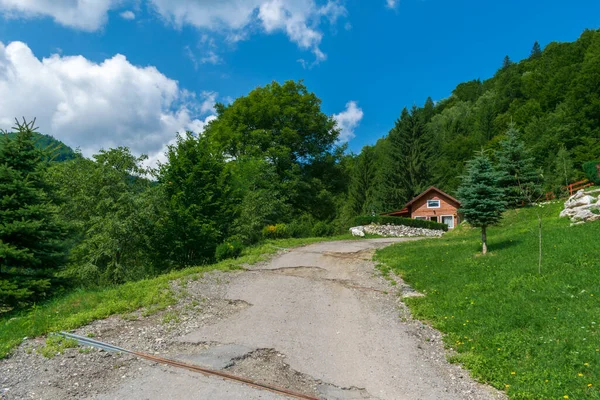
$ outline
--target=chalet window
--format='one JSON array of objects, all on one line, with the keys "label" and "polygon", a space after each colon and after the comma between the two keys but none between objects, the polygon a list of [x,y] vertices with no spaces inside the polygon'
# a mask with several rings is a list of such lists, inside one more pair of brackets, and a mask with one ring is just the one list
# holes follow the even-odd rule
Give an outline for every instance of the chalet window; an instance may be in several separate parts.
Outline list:
[{"label": "chalet window", "polygon": [[440,200],[427,200],[427,208],[440,208]]},{"label": "chalet window", "polygon": [[417,216],[413,219],[420,220],[427,220],[427,217],[421,216]]}]

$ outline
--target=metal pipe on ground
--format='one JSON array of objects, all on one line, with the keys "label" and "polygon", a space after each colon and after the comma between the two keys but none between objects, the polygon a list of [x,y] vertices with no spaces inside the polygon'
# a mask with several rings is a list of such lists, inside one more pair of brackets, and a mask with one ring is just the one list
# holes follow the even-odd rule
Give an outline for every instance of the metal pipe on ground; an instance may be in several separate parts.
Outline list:
[{"label": "metal pipe on ground", "polygon": [[86,337],[66,332],[59,332],[57,335],[77,341],[79,345],[95,347],[105,351],[127,353],[155,362],[170,365],[179,368],[186,369],[191,371],[200,373],[206,376],[215,376],[240,383],[262,390],[264,390],[298,399],[309,400],[320,400],[311,396],[296,392],[283,388],[254,381],[241,377],[218,371],[208,369],[178,361],[151,355],[126,349]]}]

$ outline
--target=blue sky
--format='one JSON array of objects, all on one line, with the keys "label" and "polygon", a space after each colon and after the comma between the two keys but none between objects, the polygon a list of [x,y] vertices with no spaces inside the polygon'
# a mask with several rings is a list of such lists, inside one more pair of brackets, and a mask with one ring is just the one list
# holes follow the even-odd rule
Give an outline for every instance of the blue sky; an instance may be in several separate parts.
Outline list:
[{"label": "blue sky", "polygon": [[552,41],[574,41],[585,28],[597,29],[600,25],[600,2],[589,0],[505,1],[501,2],[421,0],[97,0],[93,6],[82,0],[32,0],[26,3],[17,0],[0,0],[0,127],[6,128],[15,116],[37,117],[40,130],[55,136],[88,155],[102,147],[125,145],[156,159],[178,129],[200,130],[211,119],[213,101],[227,102],[273,80],[301,79],[321,98],[323,111],[338,118],[351,150],[356,152],[386,134],[404,106],[421,105],[429,95],[435,100],[446,98],[457,84],[466,80],[492,77],[507,53],[515,61],[527,56],[535,39],[543,46]]}]

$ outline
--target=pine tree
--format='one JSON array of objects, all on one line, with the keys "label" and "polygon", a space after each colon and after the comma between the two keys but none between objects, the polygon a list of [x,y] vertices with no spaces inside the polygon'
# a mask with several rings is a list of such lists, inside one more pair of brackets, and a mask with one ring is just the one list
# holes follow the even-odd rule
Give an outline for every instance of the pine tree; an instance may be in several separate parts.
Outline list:
[{"label": "pine tree", "polygon": [[504,70],[510,67],[513,63],[508,55],[506,55],[503,61],[502,70]]},{"label": "pine tree", "polygon": [[360,155],[356,157],[356,161],[351,174],[351,180],[348,195],[348,206],[353,217],[364,214],[370,214],[379,211],[379,207],[375,204],[375,196],[377,170],[376,169],[376,157],[374,148],[370,146],[365,146],[362,150]]},{"label": "pine tree", "polygon": [[542,53],[542,50],[540,45],[538,41],[535,41],[535,42],[531,51],[530,56],[532,59],[541,57]]},{"label": "pine tree", "polygon": [[428,171],[428,161],[431,148],[429,138],[426,129],[423,110],[414,106],[410,112],[404,107],[400,118],[390,132],[388,138],[390,142],[389,154],[385,163],[385,168],[383,176],[383,189],[385,193],[384,207],[391,210],[399,207],[425,189],[430,182],[431,177]]},{"label": "pine tree", "polygon": [[482,151],[476,155],[476,157],[467,163],[467,167],[466,174],[463,178],[462,183],[457,192],[458,199],[462,202],[459,211],[464,217],[466,221],[475,227],[481,227],[482,233],[482,252],[485,256],[487,252],[487,227],[497,224],[501,220],[505,205],[503,199],[504,193],[502,189],[498,187],[498,175],[493,166],[488,156]]},{"label": "pine tree", "polygon": [[504,140],[500,144],[500,149],[496,154],[498,161],[497,166],[497,170],[499,174],[499,184],[505,193],[505,199],[510,207],[518,207],[529,203],[537,198],[540,194],[540,182],[539,175],[534,166],[534,160],[530,155],[524,144],[519,138],[519,133],[513,125],[511,125]]},{"label": "pine tree", "polygon": [[7,133],[3,133],[3,144],[0,148],[0,307],[13,307],[43,298],[50,292],[55,272],[64,265],[66,253],[64,248],[68,230],[65,224],[59,221],[57,207],[52,202],[51,188],[44,180],[45,161],[42,152],[36,148],[33,138],[34,132],[34,122],[22,123],[17,122],[17,135],[11,140]]}]

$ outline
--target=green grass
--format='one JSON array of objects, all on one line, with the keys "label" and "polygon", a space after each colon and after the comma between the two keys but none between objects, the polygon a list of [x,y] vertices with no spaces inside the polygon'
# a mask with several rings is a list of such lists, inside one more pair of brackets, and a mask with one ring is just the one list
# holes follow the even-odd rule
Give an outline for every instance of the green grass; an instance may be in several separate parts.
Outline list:
[{"label": "green grass", "polygon": [[[461,227],[439,239],[403,243],[378,251],[376,258],[402,277],[414,288],[424,293],[426,297],[405,299],[416,318],[429,322],[444,333],[446,345],[457,351],[450,361],[461,363],[478,379],[506,391],[512,399],[594,399],[600,399],[600,267],[600,221],[570,227],[568,219],[557,218],[563,204],[557,203],[508,212],[501,226],[488,229],[489,255],[480,256],[480,230]],[[543,258],[542,273],[538,275],[538,212],[543,216]]]},{"label": "green grass", "polygon": [[[214,270],[231,271],[245,265],[251,265],[267,259],[271,255],[283,248],[289,248],[326,240],[349,239],[350,235],[328,238],[316,238],[272,240],[256,246],[245,249],[240,258],[224,260],[216,264],[179,270],[153,278],[100,289],[79,289],[36,306],[29,310],[16,314],[0,317],[0,359],[4,358],[27,337],[35,337],[58,331],[75,329],[98,319],[102,319],[114,314],[123,314],[127,318],[132,318],[131,312],[144,308],[143,316],[148,316],[177,302],[177,298],[169,286],[170,281],[183,278],[198,279],[203,273]],[[167,315],[165,323],[176,320]]]}]

